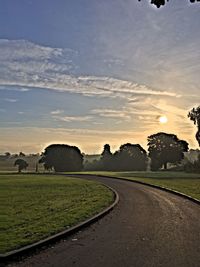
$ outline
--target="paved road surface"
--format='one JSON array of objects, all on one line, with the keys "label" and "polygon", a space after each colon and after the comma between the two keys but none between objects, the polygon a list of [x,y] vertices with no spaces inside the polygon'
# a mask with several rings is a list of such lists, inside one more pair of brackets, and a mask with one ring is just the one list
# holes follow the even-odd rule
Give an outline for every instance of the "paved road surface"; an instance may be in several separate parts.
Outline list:
[{"label": "paved road surface", "polygon": [[120,198],[120,202],[114,210],[96,223],[67,239],[57,243],[52,248],[48,248],[29,258],[24,261],[11,265],[21,267],[40,266],[44,267],[48,266],[55,267],[136,267],[200,267],[200,206],[190,201],[175,195],[156,189],[126,181],[118,181],[114,179],[93,177],[94,180],[100,180],[118,191]]}]

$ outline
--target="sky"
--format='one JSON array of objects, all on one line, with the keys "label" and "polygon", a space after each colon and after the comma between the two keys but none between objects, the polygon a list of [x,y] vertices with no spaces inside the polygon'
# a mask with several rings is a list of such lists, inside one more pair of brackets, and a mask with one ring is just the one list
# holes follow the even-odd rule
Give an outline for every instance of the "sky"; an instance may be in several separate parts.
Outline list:
[{"label": "sky", "polygon": [[[127,143],[140,144],[147,149],[147,136],[159,132],[175,133],[180,139],[188,141],[191,148],[198,148],[195,138],[196,126],[186,117],[191,108],[200,105],[200,36],[199,32],[200,18],[200,3],[191,4],[186,0],[171,0],[163,7],[159,9],[150,5],[149,1],[125,0],[31,0],[0,0],[0,154],[8,151],[15,153],[22,151],[26,153],[35,153],[43,151],[46,146],[52,143],[63,143],[78,146],[82,152],[92,154],[101,152],[104,144],[109,143],[112,151],[117,150],[121,144]],[[159,116],[165,116],[169,119],[167,123],[159,123]]]}]

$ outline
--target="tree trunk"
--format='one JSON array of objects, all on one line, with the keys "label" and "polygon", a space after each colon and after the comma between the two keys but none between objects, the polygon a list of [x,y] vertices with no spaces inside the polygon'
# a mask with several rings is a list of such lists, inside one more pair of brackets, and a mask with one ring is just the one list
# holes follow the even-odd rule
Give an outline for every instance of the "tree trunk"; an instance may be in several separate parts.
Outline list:
[{"label": "tree trunk", "polygon": [[196,134],[196,140],[198,141],[199,147],[200,145],[200,127],[198,127],[198,130]]},{"label": "tree trunk", "polygon": [[164,163],[164,169],[167,170],[167,163],[168,162]]}]

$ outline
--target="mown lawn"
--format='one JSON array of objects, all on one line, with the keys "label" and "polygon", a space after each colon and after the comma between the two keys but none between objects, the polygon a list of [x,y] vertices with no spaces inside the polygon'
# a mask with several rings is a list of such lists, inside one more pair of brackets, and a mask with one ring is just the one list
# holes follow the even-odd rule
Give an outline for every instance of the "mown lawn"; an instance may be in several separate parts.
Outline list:
[{"label": "mown lawn", "polygon": [[0,212],[1,216],[0,223],[0,253],[4,253],[34,242],[68,228],[82,221],[100,211],[107,206],[113,201],[113,193],[104,186],[96,182],[53,175],[30,175],[26,174],[20,175],[10,174],[6,175],[0,174],[0,191],[1,199]]},{"label": "mown lawn", "polygon": [[184,193],[200,200],[200,174],[196,174],[180,172],[167,172],[162,171],[164,172],[88,172],[86,173],[95,174],[119,177],[126,179],[141,181],[152,184],[162,186]]}]

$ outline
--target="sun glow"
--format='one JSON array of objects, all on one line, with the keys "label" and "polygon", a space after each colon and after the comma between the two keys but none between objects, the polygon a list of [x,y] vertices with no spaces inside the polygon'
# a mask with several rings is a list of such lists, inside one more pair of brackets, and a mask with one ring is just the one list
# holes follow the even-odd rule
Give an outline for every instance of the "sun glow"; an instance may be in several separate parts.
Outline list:
[{"label": "sun glow", "polygon": [[166,124],[168,122],[168,118],[165,116],[160,116],[159,118],[159,122],[162,124]]}]

